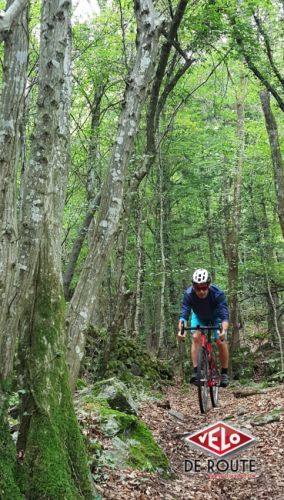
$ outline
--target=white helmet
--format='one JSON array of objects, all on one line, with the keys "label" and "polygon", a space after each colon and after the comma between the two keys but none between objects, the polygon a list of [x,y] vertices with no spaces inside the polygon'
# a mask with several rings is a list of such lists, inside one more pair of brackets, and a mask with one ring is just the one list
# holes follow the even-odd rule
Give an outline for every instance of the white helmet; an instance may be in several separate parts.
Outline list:
[{"label": "white helmet", "polygon": [[202,284],[209,283],[211,282],[211,278],[210,275],[206,269],[197,269],[193,274],[192,279],[192,283],[195,284]]}]

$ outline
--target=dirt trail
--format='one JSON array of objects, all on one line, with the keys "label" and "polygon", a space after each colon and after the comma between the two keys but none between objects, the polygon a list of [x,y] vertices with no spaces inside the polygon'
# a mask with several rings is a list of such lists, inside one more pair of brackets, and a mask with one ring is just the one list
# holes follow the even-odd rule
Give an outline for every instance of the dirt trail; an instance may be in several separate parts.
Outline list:
[{"label": "dirt trail", "polygon": [[[220,408],[210,410],[206,416],[200,414],[195,387],[190,386],[185,390],[176,385],[165,389],[164,400],[169,402],[170,408],[161,408],[157,402],[148,402],[140,408],[139,416],[144,420],[152,431],[156,439],[169,457],[172,469],[176,476],[175,480],[164,480],[153,474],[129,470],[106,470],[107,480],[97,485],[103,498],[120,500],[133,499],[143,500],[148,498],[153,500],[160,499],[170,500],[175,499],[222,499],[226,500],[245,499],[263,499],[284,500],[284,494],[284,386],[282,385],[266,393],[238,399],[233,394],[233,389],[221,389]],[[184,473],[184,460],[200,459],[202,464],[206,463],[208,456],[185,445],[181,435],[187,432],[193,432],[219,420],[224,420],[239,428],[248,430],[256,439],[256,444],[232,458],[249,459],[256,459],[256,472],[239,476],[225,475],[221,478],[209,478],[207,472]],[[279,412],[280,421],[256,427],[251,424],[256,415],[267,413],[276,408],[283,409]],[[179,414],[170,415],[173,410]]]}]

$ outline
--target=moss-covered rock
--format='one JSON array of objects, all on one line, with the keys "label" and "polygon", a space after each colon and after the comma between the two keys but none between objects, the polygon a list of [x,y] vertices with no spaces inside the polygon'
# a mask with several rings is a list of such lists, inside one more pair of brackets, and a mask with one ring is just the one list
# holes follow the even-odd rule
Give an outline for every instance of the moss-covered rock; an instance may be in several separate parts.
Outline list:
[{"label": "moss-covered rock", "polygon": [[108,345],[108,336],[105,331],[98,331],[91,329],[88,336],[87,353],[84,361],[85,369],[84,375],[93,381],[113,377],[117,377],[128,385],[135,385],[137,380],[143,382],[145,386],[150,388],[154,385],[165,383],[170,383],[174,376],[174,371],[168,362],[162,361],[156,358],[149,353],[137,338],[134,338],[122,332],[117,337],[115,350],[109,354],[107,365],[105,363],[104,352]]},{"label": "moss-covered rock", "polygon": [[144,423],[140,421],[137,417],[111,408],[106,400],[92,396],[88,396],[85,400],[86,404],[85,409],[91,407],[92,411],[98,410],[100,415],[100,429],[106,436],[112,438],[112,449],[103,451],[98,459],[95,457],[97,465],[110,465],[114,467],[130,467],[136,469],[155,472],[167,477],[171,475],[168,458],[156,442],[153,437],[151,432]]},{"label": "moss-covered rock", "polygon": [[101,414],[101,428],[104,433],[105,434],[112,437],[125,432],[128,432],[132,425],[136,424],[136,417],[117,411],[104,408]]},{"label": "moss-covered rock", "polygon": [[110,408],[129,414],[137,415],[137,409],[133,399],[126,385],[117,378],[114,377],[109,379],[101,381],[95,384],[93,390],[93,394],[97,397],[106,400]]},{"label": "moss-covered rock", "polygon": [[270,423],[279,422],[280,420],[280,414],[275,412],[272,412],[270,413],[258,415],[251,420],[251,424],[254,426],[261,426],[266,425]]},{"label": "moss-covered rock", "polygon": [[[168,459],[163,451],[156,442],[153,437],[151,432],[143,422],[139,421],[136,417],[132,417],[133,420],[128,422],[127,426],[127,420],[123,420],[124,428],[119,431],[112,441],[113,446],[111,451],[107,451],[102,456],[102,460],[106,459],[114,465],[121,467],[128,466],[134,469],[156,472],[167,477],[170,473],[169,463]],[[113,418],[117,419],[117,415]]]},{"label": "moss-covered rock", "polygon": [[154,439],[151,432],[143,422],[137,421],[135,426],[132,427],[129,438],[125,437],[129,442],[129,452],[128,463],[131,467],[151,471],[156,471],[162,474],[165,472],[169,473],[169,461],[165,454],[158,445]]}]

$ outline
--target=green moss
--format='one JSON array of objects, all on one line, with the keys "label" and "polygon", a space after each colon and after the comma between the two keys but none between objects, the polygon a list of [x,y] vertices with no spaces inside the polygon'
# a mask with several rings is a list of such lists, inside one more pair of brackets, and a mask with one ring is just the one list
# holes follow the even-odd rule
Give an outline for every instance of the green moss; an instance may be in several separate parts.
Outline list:
[{"label": "green moss", "polygon": [[[103,454],[102,459],[102,464],[106,463],[117,464],[119,467],[124,465],[136,469],[160,473],[166,477],[170,477],[169,466],[169,460],[154,439],[151,432],[144,423],[140,421],[137,417],[114,410],[110,408],[105,400],[93,400],[94,407],[100,412],[102,430],[109,436],[115,437],[114,443],[116,450]],[[88,398],[88,404],[90,404],[90,398]]]},{"label": "green moss", "polygon": [[87,387],[87,385],[86,381],[85,381],[82,379],[78,379],[76,385],[76,390],[81,390]]},{"label": "green moss", "polygon": [[[105,429],[108,435],[112,435],[124,433],[128,433],[132,426],[136,425],[136,421],[137,421],[136,417],[122,412],[105,408],[101,408],[101,420],[102,428]],[[111,429],[115,429],[112,433]]]},{"label": "green moss", "polygon": [[1,500],[19,500],[24,498],[20,491],[19,487],[16,483],[16,476],[15,472],[16,466],[16,449],[11,437],[9,429],[7,423],[2,420],[0,423],[0,496]]},{"label": "green moss", "polygon": [[59,290],[43,277],[41,282],[37,287],[37,292],[31,329],[21,343],[20,355],[23,359],[22,366],[26,369],[23,373],[25,389],[22,399],[22,412],[20,434],[24,447],[25,455],[23,462],[18,468],[18,476],[22,490],[28,500],[48,499],[64,500],[92,499],[94,496],[84,443],[74,411],[69,385],[65,355],[64,320],[64,303],[60,296]]},{"label": "green moss", "polygon": [[93,389],[93,393],[96,397],[100,397],[107,400],[108,404],[112,409],[121,411],[122,412],[130,414],[137,414],[137,409],[131,394],[126,385],[117,378],[113,376],[112,378],[105,380],[99,382],[94,385]]},{"label": "green moss", "polygon": [[135,385],[137,381],[140,381],[148,388],[162,381],[169,384],[173,377],[173,370],[168,363],[163,362],[156,358],[151,357],[139,340],[132,338],[121,331],[116,340],[116,348],[110,354],[107,366],[105,366],[104,355],[104,351],[108,348],[109,342],[109,337],[105,335],[105,332],[99,332],[92,330],[88,341],[91,346],[85,360],[87,366],[95,367],[95,371],[92,374],[94,380],[117,376],[121,380],[129,385]]},{"label": "green moss", "polygon": [[130,444],[129,448],[130,452],[128,463],[131,467],[149,471],[157,471],[167,475],[169,471],[169,461],[167,457],[155,441],[150,431],[144,423],[137,420],[135,425],[129,434],[128,438],[137,442],[137,444]]},{"label": "green moss", "polygon": [[281,408],[274,408],[273,411],[272,409],[270,413],[273,414],[283,414],[284,412],[284,407],[279,407]]}]

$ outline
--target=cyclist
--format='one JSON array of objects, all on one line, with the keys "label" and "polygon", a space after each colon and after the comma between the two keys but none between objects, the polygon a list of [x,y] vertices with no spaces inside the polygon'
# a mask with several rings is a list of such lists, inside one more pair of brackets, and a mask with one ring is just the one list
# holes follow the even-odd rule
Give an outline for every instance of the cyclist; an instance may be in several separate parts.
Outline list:
[{"label": "cyclist", "polygon": [[[229,324],[229,312],[227,302],[223,291],[218,287],[211,283],[211,278],[209,272],[205,269],[198,269],[193,273],[192,280],[192,286],[188,288],[184,294],[178,328],[178,336],[179,341],[184,341],[184,335],[181,335],[181,326],[182,320],[186,325],[191,312],[191,327],[193,328],[198,325],[203,326],[210,325],[218,327],[222,323],[222,330],[219,335],[218,329],[214,330],[214,339],[218,340],[217,344],[221,366],[222,365],[220,387],[227,387],[228,383],[228,366],[229,356],[228,345],[226,341],[226,334]],[[193,341],[191,347],[191,353],[193,365],[193,373],[190,382],[196,385],[197,381],[197,375],[198,353],[201,343],[201,332],[197,330],[192,333]]]}]

